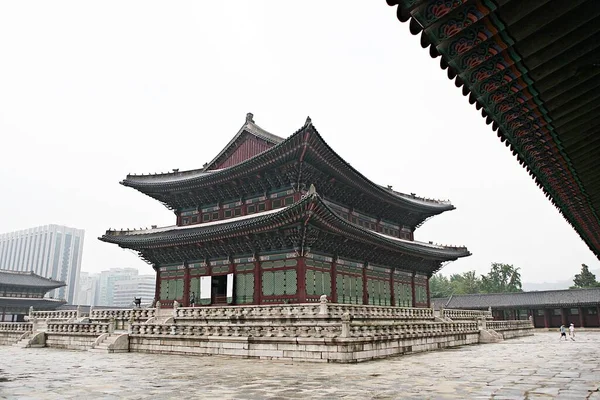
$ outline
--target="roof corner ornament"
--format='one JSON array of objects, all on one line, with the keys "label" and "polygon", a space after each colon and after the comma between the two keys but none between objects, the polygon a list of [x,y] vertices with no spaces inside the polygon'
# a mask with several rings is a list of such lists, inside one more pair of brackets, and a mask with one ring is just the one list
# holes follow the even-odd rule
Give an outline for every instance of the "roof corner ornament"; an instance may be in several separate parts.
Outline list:
[{"label": "roof corner ornament", "polygon": [[311,184],[308,190],[307,195],[308,196],[315,195],[316,193],[316,189],[314,185],[315,184]]},{"label": "roof corner ornament", "polygon": [[305,126],[309,126],[312,125],[312,121],[310,117],[311,116],[307,116],[305,123]]},{"label": "roof corner ornament", "polygon": [[250,122],[254,123],[253,117],[253,113],[247,113],[246,118],[246,122]]}]

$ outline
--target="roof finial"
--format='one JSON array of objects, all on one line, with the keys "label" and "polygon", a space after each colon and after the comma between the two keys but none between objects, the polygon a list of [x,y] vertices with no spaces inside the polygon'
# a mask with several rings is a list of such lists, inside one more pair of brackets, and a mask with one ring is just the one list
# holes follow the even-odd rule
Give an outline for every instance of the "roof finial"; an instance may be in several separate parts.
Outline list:
[{"label": "roof finial", "polygon": [[254,122],[253,117],[253,113],[247,113],[246,118],[246,122]]},{"label": "roof finial", "polygon": [[312,124],[312,122],[310,116],[307,116],[305,123],[305,126],[308,126]]},{"label": "roof finial", "polygon": [[311,184],[307,193],[308,196],[316,194],[316,189],[314,185],[315,184]]}]

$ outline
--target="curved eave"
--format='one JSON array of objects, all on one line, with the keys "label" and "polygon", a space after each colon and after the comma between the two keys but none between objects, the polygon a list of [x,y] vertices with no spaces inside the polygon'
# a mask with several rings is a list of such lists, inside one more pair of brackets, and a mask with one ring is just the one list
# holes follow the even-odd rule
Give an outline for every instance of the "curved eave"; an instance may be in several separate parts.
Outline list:
[{"label": "curved eave", "polygon": [[194,244],[200,241],[213,241],[250,233],[264,228],[273,229],[302,222],[310,222],[335,231],[339,234],[372,244],[380,248],[424,258],[447,261],[470,255],[467,249],[462,247],[455,248],[449,247],[435,246],[397,239],[364,229],[341,218],[315,193],[306,196],[299,201],[288,207],[267,214],[239,220],[226,220],[221,223],[208,226],[199,225],[193,228],[188,227],[157,232],[151,230],[146,233],[132,234],[128,232],[124,234],[116,234],[110,231],[98,239],[105,242],[117,244],[121,247],[140,251],[144,249]]},{"label": "curved eave", "polygon": [[169,208],[175,208],[163,197],[169,193],[196,190],[202,187],[221,184],[258,173],[267,164],[283,160],[302,159],[307,156],[306,152],[312,152],[315,157],[328,163],[335,172],[346,180],[348,185],[352,185],[385,202],[423,214],[423,220],[429,217],[456,208],[449,202],[443,202],[425,199],[412,195],[406,195],[383,187],[371,181],[355,169],[336,153],[324,140],[313,125],[309,122],[284,141],[261,153],[239,164],[219,170],[208,171],[200,170],[181,172],[156,176],[128,178],[121,182],[124,186],[131,187],[145,194],[162,202]]},{"label": "curved eave", "polygon": [[600,2],[593,0],[562,2],[507,0],[479,0],[447,2],[416,0],[386,0],[389,6],[397,5],[397,18],[402,22],[409,22],[411,34],[420,34],[421,44],[433,58],[440,57],[441,68],[447,70],[449,77],[482,115],[545,194],[593,252],[600,259],[600,178],[598,174],[598,155],[600,151],[599,95],[600,81],[600,67],[597,54],[600,49]]}]

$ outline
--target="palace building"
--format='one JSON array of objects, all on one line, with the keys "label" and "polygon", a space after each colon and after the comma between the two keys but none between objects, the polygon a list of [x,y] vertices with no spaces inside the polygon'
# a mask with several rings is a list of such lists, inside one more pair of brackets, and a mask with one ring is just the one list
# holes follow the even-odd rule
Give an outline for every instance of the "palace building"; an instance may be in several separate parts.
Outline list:
[{"label": "palace building", "polygon": [[330,301],[340,303],[425,307],[430,306],[428,278],[446,262],[470,255],[465,247],[444,246],[414,241],[414,230],[430,217],[455,208],[450,202],[426,199],[403,193],[375,184],[352,167],[326,143],[308,118],[303,127],[286,139],[267,132],[255,124],[252,114],[248,114],[244,125],[219,154],[201,169],[149,175],[129,175],[121,183],[156,199],[175,212],[176,225],[140,230],[109,230],[99,239],[135,251],[156,270],[156,297],[165,308],[177,301],[187,307],[193,297],[196,305],[243,304],[249,305],[316,302],[324,293]]}]

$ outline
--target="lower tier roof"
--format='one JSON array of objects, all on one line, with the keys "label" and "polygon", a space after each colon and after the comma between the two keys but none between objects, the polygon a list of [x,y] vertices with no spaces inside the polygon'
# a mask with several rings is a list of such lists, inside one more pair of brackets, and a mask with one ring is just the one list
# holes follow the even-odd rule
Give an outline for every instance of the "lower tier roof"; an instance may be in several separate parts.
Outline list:
[{"label": "lower tier roof", "polygon": [[49,290],[61,287],[66,286],[65,282],[53,280],[48,278],[45,278],[32,272],[22,272],[6,270],[0,270],[0,285],[30,288],[41,288]]},{"label": "lower tier roof", "polygon": [[439,269],[441,262],[450,261],[470,255],[465,247],[444,246],[406,240],[378,233],[352,223],[338,216],[322,199],[318,194],[312,190],[299,201],[287,207],[225,220],[190,226],[157,228],[145,230],[125,231],[108,230],[99,240],[117,244],[121,247],[135,250],[150,263],[157,264],[168,262],[171,253],[173,262],[195,259],[201,259],[230,254],[243,254],[287,248],[297,248],[301,252],[310,248],[318,248],[329,253],[387,265],[393,265],[403,258],[415,265],[421,262],[424,266],[422,272],[432,273],[434,269]]}]

